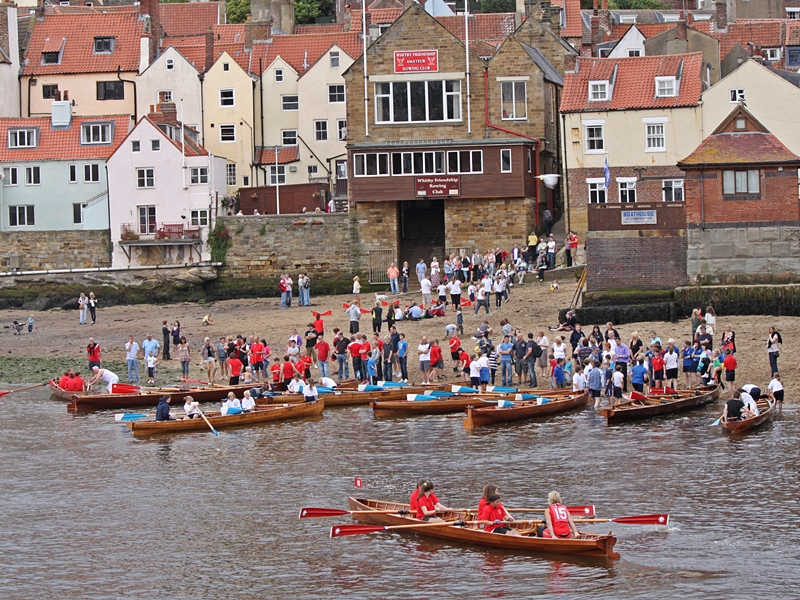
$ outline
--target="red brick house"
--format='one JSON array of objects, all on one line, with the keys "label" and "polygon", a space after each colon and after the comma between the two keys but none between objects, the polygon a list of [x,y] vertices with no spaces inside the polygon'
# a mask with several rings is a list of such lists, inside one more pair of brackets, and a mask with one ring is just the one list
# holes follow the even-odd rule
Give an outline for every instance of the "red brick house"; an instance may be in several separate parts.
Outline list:
[{"label": "red brick house", "polygon": [[754,117],[743,105],[739,105],[690,155],[677,163],[685,173],[685,197],[688,247],[687,272],[691,281],[702,283],[780,283],[800,280],[800,200],[798,196],[798,172],[800,157],[791,152]]}]

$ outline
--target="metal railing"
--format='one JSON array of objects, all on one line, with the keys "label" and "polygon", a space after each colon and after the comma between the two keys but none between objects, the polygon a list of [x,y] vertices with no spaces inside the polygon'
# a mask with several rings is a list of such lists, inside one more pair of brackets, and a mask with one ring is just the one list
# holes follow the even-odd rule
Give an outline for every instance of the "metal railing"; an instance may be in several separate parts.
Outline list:
[{"label": "metal railing", "polygon": [[392,249],[382,249],[378,250],[370,250],[368,260],[368,280],[370,284],[389,284],[387,272],[392,262],[395,262],[394,253]]}]

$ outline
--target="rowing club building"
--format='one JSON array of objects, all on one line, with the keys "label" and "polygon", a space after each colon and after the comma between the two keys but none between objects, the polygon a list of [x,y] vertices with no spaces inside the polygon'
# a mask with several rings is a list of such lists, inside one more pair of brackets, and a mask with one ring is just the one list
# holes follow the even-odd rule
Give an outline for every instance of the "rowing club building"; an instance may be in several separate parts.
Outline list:
[{"label": "rowing club building", "polygon": [[347,85],[347,144],[350,185],[350,210],[355,213],[364,263],[376,273],[389,261],[406,261],[410,264],[451,253],[520,243],[541,220],[544,209],[558,206],[560,187],[547,188],[539,175],[558,173],[560,161],[557,117],[564,72],[575,52],[559,39],[559,10],[547,1],[528,4],[526,19],[494,47],[480,40],[479,14],[470,18],[468,52],[463,29],[452,32],[415,2],[367,49],[367,78],[362,56],[343,74]]}]

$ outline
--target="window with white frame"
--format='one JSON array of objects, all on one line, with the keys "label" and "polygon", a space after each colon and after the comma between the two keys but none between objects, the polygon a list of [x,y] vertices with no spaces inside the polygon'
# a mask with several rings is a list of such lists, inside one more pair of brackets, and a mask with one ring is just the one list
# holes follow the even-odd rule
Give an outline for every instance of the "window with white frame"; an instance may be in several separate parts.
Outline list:
[{"label": "window with white frame", "polygon": [[455,174],[459,174],[482,173],[482,150],[467,150],[465,151],[448,151],[447,155],[448,165],[448,173]]},{"label": "window with white frame", "polygon": [[589,195],[589,204],[607,204],[607,191],[605,185],[605,180],[602,178],[587,179]]},{"label": "window with white frame", "polygon": [[500,153],[501,165],[501,173],[508,173],[512,172],[512,154],[511,149],[501,149]]},{"label": "window with white frame", "polygon": [[680,202],[684,201],[684,180],[662,180],[662,197],[664,202]]},{"label": "window with white frame", "polygon": [[174,68],[174,59],[170,58],[169,58],[165,60],[165,64],[166,70],[173,70]]},{"label": "window with white frame", "polygon": [[619,189],[619,199],[620,203],[636,203],[636,178],[618,178],[617,181]]},{"label": "window with white frame", "polygon": [[354,154],[354,173],[355,177],[383,176],[389,175],[389,153],[371,153],[369,154]]},{"label": "window with white frame", "polygon": [[282,111],[297,111],[299,104],[297,95],[285,95],[281,97],[281,105]]},{"label": "window with white frame", "polygon": [[131,143],[131,151],[134,152],[140,152],[141,145],[139,140],[132,140]]},{"label": "window with white frame", "polygon": [[139,233],[147,235],[150,234],[155,234],[157,230],[156,211],[156,206],[138,206],[139,224]]},{"label": "window with white frame", "polygon": [[160,90],[158,93],[158,98],[159,102],[173,102],[173,94],[172,90]]},{"label": "window with white frame", "polygon": [[83,224],[83,203],[72,203],[73,212],[73,225]]},{"label": "window with white frame", "polygon": [[226,168],[226,180],[227,186],[235,186],[237,182],[237,172],[235,163],[227,163]]},{"label": "window with white frame", "polygon": [[423,81],[381,82],[375,83],[375,123],[461,121],[461,82],[457,80],[436,80],[434,81]]},{"label": "window with white frame", "polygon": [[287,146],[298,146],[297,132],[296,130],[282,130],[282,145]]},{"label": "window with white frame", "polygon": [[501,96],[502,120],[527,120],[526,86],[526,81],[503,81],[501,84]]},{"label": "window with white frame", "polygon": [[739,88],[741,89],[729,89],[729,95],[730,103],[734,103],[745,102],[746,98],[745,89]]},{"label": "window with white frame", "polygon": [[586,153],[604,153],[604,124],[600,123],[585,123]]},{"label": "window with white frame", "polygon": [[330,67],[333,68],[338,68],[340,65],[340,55],[338,51],[331,51],[330,54]]},{"label": "window with white frame", "polygon": [[280,83],[284,81],[284,73],[283,69],[275,69],[274,72],[274,82],[276,83]]},{"label": "window with white frame", "polygon": [[94,37],[94,53],[103,54],[110,54],[113,52],[115,39],[114,37]]},{"label": "window with white frame", "polygon": [[84,183],[95,183],[100,181],[100,164],[84,164]]},{"label": "window with white frame", "polygon": [[151,141],[151,149],[154,153],[160,151],[160,140],[156,139],[152,140]]},{"label": "window with white frame", "polygon": [[605,101],[609,100],[609,81],[589,81],[589,101]]},{"label": "window with white frame", "polygon": [[337,119],[337,141],[346,141],[347,137],[347,123],[345,119]]},{"label": "window with white frame", "polygon": [[196,210],[190,210],[190,222],[191,226],[196,227],[201,227],[208,226],[209,222],[209,213],[207,209],[200,209]]},{"label": "window with white frame", "polygon": [[800,19],[800,8],[796,8],[786,7],[785,10],[787,14],[787,18],[789,19],[796,20]]},{"label": "window with white frame", "polygon": [[192,167],[190,170],[190,183],[193,185],[204,184],[208,183],[208,167]]},{"label": "window with white frame", "polygon": [[112,140],[111,133],[111,125],[107,123],[103,124],[84,124],[81,128],[81,144],[110,144]]},{"label": "window with white frame", "polygon": [[315,141],[328,141],[328,124],[327,120],[320,120],[318,121],[314,121]]},{"label": "window with white frame", "polygon": [[231,107],[235,105],[234,89],[219,89],[219,103],[220,107]]},{"label": "window with white frame", "polygon": [[271,165],[270,168],[270,181],[271,185],[275,185],[280,184],[282,185],[286,183],[285,166],[283,165]]},{"label": "window with white frame", "polygon": [[308,165],[307,170],[308,170],[308,174],[309,176],[313,176],[318,174],[318,165]]},{"label": "window with white frame", "polygon": [[35,225],[35,220],[34,205],[23,205],[21,206],[9,206],[9,226],[14,227],[31,226]]},{"label": "window with white frame", "polygon": [[399,175],[445,174],[445,155],[444,151],[432,151],[420,152],[398,152],[392,153],[392,175]]},{"label": "window with white frame", "polygon": [[781,48],[764,48],[764,54],[765,58],[769,61],[779,61],[781,54]]},{"label": "window with white frame", "polygon": [[662,13],[663,18],[665,23],[666,22],[678,22],[680,19],[680,14],[673,13],[665,14],[667,13]]},{"label": "window with white frame", "polygon": [[345,85],[333,84],[328,86],[328,103],[345,103]]},{"label": "window with white frame", "polygon": [[11,129],[8,133],[8,148],[36,148],[36,129]]},{"label": "window with white frame", "polygon": [[637,57],[641,56],[641,50],[637,49],[629,49],[628,52],[628,57]]},{"label": "window with white frame", "polygon": [[620,18],[620,23],[625,24],[635,24],[637,21],[637,16],[635,15],[620,15],[619,20]]},{"label": "window with white frame", "polygon": [[677,96],[677,82],[675,77],[671,76],[672,77],[656,77],[655,80],[656,97],[673,97]]},{"label": "window with white frame", "polygon": [[69,183],[78,183],[78,165],[68,165],[67,170],[69,174]]},{"label": "window with white frame", "polygon": [[646,152],[661,152],[665,151],[665,141],[664,122],[655,122],[653,123],[645,123],[646,131]]},{"label": "window with white frame", "polygon": [[219,125],[220,141],[223,142],[236,142],[236,129],[235,125]]},{"label": "window with white frame", "polygon": [[25,168],[26,178],[26,185],[41,185],[40,166],[29,166]]},{"label": "window with white frame", "polygon": [[3,173],[3,186],[18,186],[18,167],[4,167],[2,171]]},{"label": "window with white frame", "polygon": [[743,170],[739,171],[727,170],[723,171],[723,195],[746,194],[760,194],[760,170],[755,170]]},{"label": "window with white frame", "polygon": [[138,168],[137,171],[137,187],[141,189],[150,188],[154,187],[154,168]]},{"label": "window with white frame", "polygon": [[230,70],[230,63],[223,63],[222,68],[223,66],[223,72],[229,72]]}]

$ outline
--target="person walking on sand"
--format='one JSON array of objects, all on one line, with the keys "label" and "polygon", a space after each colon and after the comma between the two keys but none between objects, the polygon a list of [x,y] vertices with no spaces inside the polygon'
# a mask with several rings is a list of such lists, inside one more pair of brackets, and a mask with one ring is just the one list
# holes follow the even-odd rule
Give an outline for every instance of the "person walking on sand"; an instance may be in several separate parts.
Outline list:
[{"label": "person walking on sand", "polygon": [[81,292],[78,300],[79,316],[79,324],[86,324],[87,313],[88,305],[88,299],[83,292]]},{"label": "person walking on sand", "polygon": [[355,276],[353,279],[353,292],[352,290],[353,297],[353,301],[357,307],[361,308],[360,293],[361,287],[360,280],[359,276]]},{"label": "person walking on sand", "polygon": [[88,300],[88,305],[92,320],[91,325],[95,324],[96,320],[96,311],[98,306],[98,302],[93,292],[90,292]]}]

